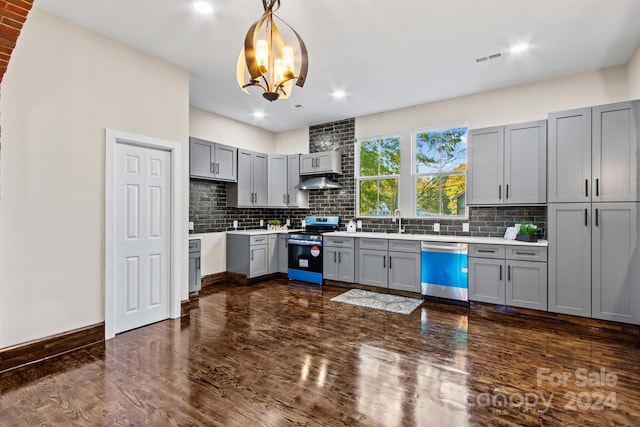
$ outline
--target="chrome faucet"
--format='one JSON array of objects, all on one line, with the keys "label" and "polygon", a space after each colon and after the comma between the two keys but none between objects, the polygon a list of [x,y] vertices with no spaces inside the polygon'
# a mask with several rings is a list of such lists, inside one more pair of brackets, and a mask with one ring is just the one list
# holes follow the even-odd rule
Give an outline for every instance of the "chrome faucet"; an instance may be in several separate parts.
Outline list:
[{"label": "chrome faucet", "polygon": [[398,234],[400,234],[404,232],[405,231],[402,227],[401,220],[401,214],[399,209],[395,209],[393,216],[393,222],[395,223],[397,218],[398,222]]}]

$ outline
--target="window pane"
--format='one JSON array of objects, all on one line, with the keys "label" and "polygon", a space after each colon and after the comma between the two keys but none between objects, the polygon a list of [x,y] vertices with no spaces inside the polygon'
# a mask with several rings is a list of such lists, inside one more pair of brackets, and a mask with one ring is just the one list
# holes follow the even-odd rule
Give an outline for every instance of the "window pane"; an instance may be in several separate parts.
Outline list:
[{"label": "window pane", "polygon": [[466,164],[467,127],[461,127],[459,128],[454,128],[443,131],[435,131],[421,132],[416,135],[416,173],[426,173],[443,172],[457,170],[461,170],[461,166]]},{"label": "window pane", "polygon": [[416,216],[424,216],[461,215],[465,215],[465,198],[466,178],[466,174],[454,174],[450,175],[442,175],[421,177],[417,179],[416,186],[417,191],[416,198]]},{"label": "window pane", "polygon": [[387,179],[385,180],[369,180],[360,182],[360,202],[359,211],[361,216],[390,216],[398,205],[397,199],[398,195],[398,179]]},{"label": "window pane", "polygon": [[400,137],[390,137],[392,138],[377,139],[369,141],[360,141],[359,160],[360,167],[359,176],[377,176],[396,175],[400,173]]}]

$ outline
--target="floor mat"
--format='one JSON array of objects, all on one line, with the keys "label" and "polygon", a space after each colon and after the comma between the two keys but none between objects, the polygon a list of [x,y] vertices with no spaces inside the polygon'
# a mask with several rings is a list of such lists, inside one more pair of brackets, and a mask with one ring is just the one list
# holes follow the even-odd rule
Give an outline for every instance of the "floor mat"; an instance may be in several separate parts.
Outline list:
[{"label": "floor mat", "polygon": [[423,302],[422,299],[410,298],[396,295],[384,294],[358,289],[352,289],[331,299],[331,301],[339,302],[396,313],[408,315]]}]

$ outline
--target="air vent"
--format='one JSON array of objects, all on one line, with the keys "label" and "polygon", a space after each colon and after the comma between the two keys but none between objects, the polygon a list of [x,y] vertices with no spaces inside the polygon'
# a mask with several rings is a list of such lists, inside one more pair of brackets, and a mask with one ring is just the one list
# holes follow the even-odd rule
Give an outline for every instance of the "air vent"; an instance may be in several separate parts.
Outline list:
[{"label": "air vent", "polygon": [[478,58],[475,60],[477,63],[486,62],[484,61],[495,59],[501,57],[501,53],[496,53],[488,56]]}]

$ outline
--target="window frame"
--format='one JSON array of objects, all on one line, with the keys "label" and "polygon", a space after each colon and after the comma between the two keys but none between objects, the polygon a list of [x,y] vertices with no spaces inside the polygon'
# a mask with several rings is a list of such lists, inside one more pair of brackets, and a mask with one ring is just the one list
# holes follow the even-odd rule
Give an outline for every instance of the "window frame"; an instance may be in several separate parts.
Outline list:
[{"label": "window frame", "polygon": [[[402,148],[402,137],[400,132],[382,135],[357,138],[354,147],[354,162],[355,194],[355,213],[356,217],[369,219],[392,218],[394,210],[390,210],[390,215],[363,215],[360,211],[360,183],[364,181],[378,181],[392,179],[396,179],[398,184],[397,189],[398,209],[401,205],[402,194],[401,187],[402,156],[401,158]],[[360,176],[360,148],[362,142],[377,140],[381,140],[398,137],[399,143],[399,154],[400,158],[399,169],[399,173],[394,175]]]},{"label": "window frame", "polygon": [[[457,171],[453,170],[444,172],[435,172],[417,173],[417,137],[419,133],[423,133],[441,131],[445,131],[449,129],[464,127],[467,129],[467,144],[470,127],[467,123],[460,122],[455,123],[419,128],[412,131],[411,144],[411,204],[411,218],[427,220],[465,220],[469,219],[469,206],[467,205],[468,171],[468,143],[465,151],[466,157],[466,169],[463,171]],[[447,175],[465,175],[465,206],[463,215],[417,215],[417,209],[418,205],[417,198],[417,182],[419,178],[429,176],[445,176]]]}]

